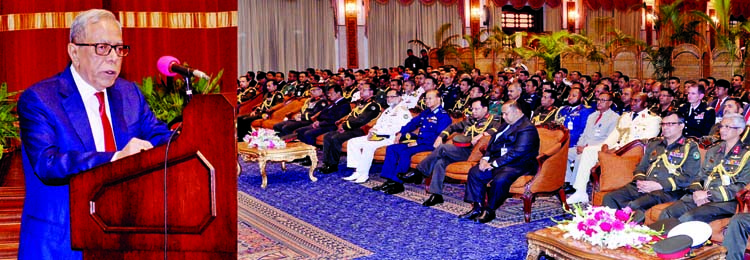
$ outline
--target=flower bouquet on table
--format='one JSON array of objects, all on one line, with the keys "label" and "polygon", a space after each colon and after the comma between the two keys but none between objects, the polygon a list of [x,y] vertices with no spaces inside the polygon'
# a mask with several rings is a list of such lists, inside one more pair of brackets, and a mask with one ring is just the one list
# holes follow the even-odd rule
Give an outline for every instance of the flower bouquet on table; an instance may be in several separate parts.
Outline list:
[{"label": "flower bouquet on table", "polygon": [[661,239],[662,232],[653,230],[645,226],[632,221],[632,210],[628,208],[617,210],[608,207],[594,206],[584,209],[580,205],[576,205],[570,213],[575,216],[570,220],[565,220],[557,222],[557,227],[565,232],[564,238],[573,238],[577,240],[582,240],[596,246],[600,246],[610,249],[616,249],[621,247],[634,248],[640,248],[645,245],[651,244]]},{"label": "flower bouquet on table", "polygon": [[244,136],[243,140],[247,143],[250,148],[256,147],[259,149],[278,149],[286,147],[286,143],[280,138],[276,135],[275,131],[270,129],[262,128],[260,129],[255,129],[250,132]]}]

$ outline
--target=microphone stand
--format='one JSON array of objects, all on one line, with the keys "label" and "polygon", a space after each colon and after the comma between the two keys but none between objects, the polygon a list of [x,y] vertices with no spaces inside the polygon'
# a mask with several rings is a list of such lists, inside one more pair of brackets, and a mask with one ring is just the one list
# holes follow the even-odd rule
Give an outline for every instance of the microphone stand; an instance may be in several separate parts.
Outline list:
[{"label": "microphone stand", "polygon": [[187,76],[184,76],[185,81],[186,99],[185,105],[187,105],[187,103],[189,103],[192,97],[191,81],[191,77]]}]

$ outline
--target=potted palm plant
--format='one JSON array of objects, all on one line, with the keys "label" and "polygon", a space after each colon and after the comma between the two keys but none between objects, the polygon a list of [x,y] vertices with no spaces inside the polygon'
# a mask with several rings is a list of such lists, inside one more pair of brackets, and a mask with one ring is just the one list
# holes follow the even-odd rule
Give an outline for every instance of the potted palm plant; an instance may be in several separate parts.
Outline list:
[{"label": "potted palm plant", "polygon": [[15,112],[15,108],[18,102],[13,98],[18,92],[7,92],[7,83],[1,83],[0,86],[0,158],[6,159],[4,158],[17,148],[17,141],[19,137],[18,118]]}]

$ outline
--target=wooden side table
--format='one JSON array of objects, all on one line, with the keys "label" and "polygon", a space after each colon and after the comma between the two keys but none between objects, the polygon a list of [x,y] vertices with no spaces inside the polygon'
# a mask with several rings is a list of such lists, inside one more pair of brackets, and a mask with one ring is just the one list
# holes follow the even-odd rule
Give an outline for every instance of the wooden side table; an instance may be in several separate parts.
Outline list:
[{"label": "wooden side table", "polygon": [[[655,260],[659,259],[655,254],[651,254],[632,248],[607,249],[602,247],[594,246],[584,241],[563,237],[564,231],[554,227],[548,227],[527,234],[528,248],[526,260],[537,259],[543,254],[558,259],[594,259],[598,260],[623,259],[629,259],[638,260],[651,259]],[[722,246],[714,244],[709,246],[704,246],[693,251],[695,256],[689,259],[708,259],[712,260],[721,259],[726,259],[726,249]]]},{"label": "wooden side table", "polygon": [[315,147],[301,142],[297,142],[287,143],[286,148],[276,149],[267,149],[249,148],[245,142],[238,142],[238,150],[244,161],[258,161],[262,177],[262,182],[261,186],[264,190],[267,186],[267,176],[265,168],[267,162],[281,162],[283,171],[286,171],[286,162],[290,162],[296,159],[301,159],[309,156],[312,162],[309,171],[309,179],[314,182],[318,180],[313,174],[318,161]]}]

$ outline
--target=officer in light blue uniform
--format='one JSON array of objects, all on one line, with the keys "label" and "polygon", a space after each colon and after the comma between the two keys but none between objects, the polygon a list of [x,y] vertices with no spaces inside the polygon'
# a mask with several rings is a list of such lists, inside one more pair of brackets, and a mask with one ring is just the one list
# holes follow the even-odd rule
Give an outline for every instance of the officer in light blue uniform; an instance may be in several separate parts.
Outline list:
[{"label": "officer in light blue uniform", "polygon": [[596,111],[595,110],[581,102],[581,92],[579,88],[572,88],[568,96],[567,104],[559,109],[555,117],[557,122],[567,128],[570,134],[570,147],[574,147],[577,143],[581,135],[584,131],[589,115]]},{"label": "officer in light blue uniform", "polygon": [[[398,178],[396,174],[405,172],[409,169],[412,155],[420,152],[433,150],[435,141],[439,134],[451,124],[452,120],[446,110],[441,106],[441,100],[436,89],[426,92],[425,103],[428,108],[412,119],[395,135],[404,139],[401,143],[391,145],[386,148],[386,154],[381,174],[387,181],[381,185],[373,187],[373,190],[385,192],[387,194],[396,194],[404,191],[403,181]],[[411,133],[419,128],[419,134]]]}]

